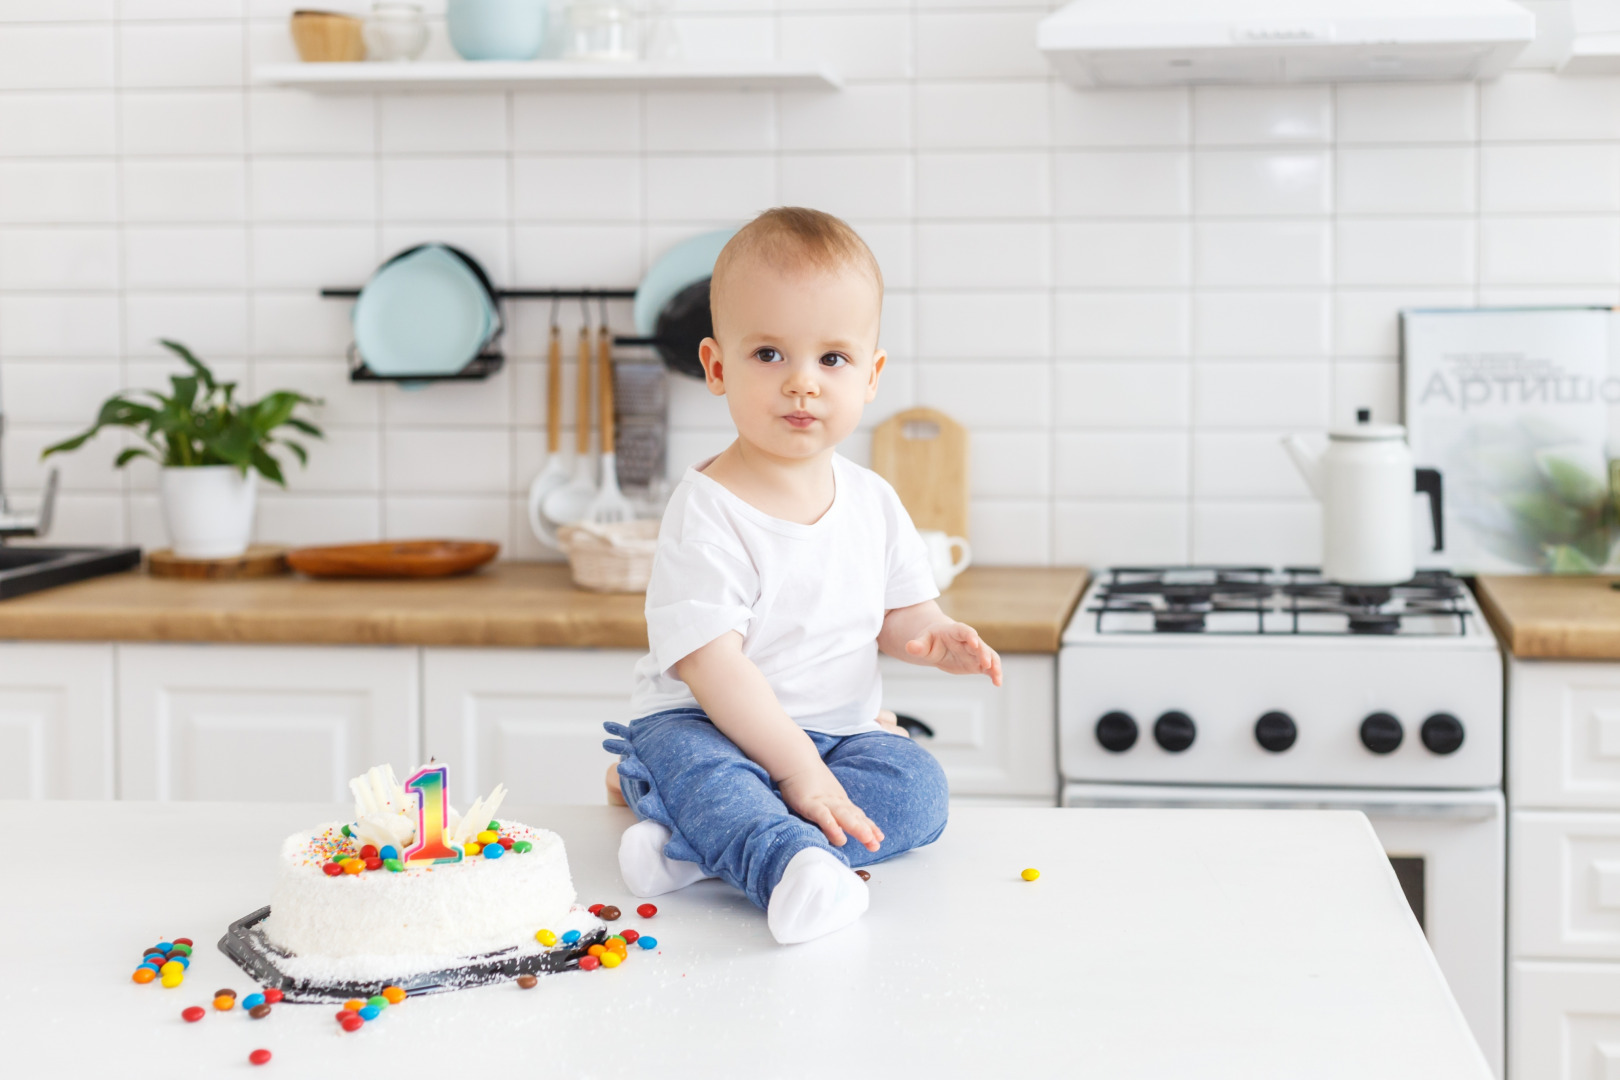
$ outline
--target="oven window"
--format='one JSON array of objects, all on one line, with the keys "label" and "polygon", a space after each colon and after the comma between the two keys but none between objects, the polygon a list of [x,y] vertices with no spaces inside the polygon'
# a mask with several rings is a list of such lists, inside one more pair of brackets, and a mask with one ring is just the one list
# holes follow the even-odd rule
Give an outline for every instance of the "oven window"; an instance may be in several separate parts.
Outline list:
[{"label": "oven window", "polygon": [[1422,857],[1390,855],[1389,859],[1404,894],[1421,928],[1426,932],[1425,909],[1425,862]]}]

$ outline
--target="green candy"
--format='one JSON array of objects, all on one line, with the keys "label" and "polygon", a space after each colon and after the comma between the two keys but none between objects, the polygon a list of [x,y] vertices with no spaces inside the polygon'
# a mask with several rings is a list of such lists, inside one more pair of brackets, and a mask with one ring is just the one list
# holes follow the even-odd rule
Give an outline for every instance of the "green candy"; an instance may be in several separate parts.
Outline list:
[{"label": "green candy", "polygon": [[384,1010],[389,1004],[387,998],[379,994],[368,999],[367,1004]]},{"label": "green candy", "polygon": [[388,870],[394,872],[401,872],[404,868],[404,864],[402,860],[395,858],[391,858],[383,860],[383,866]]},{"label": "green candy", "polygon": [[498,831],[501,827],[499,821],[491,820],[488,824],[487,829],[491,831]]},{"label": "green candy", "polygon": [[183,944],[176,944],[173,948],[172,953],[183,956],[190,956],[192,952],[191,947]]},{"label": "green candy", "polygon": [[516,841],[513,845],[511,849],[514,853],[526,853],[532,850],[532,843],[528,841]]},{"label": "green candy", "polygon": [[352,838],[352,834],[349,825],[346,824],[342,826],[341,832],[343,836],[347,838]]}]

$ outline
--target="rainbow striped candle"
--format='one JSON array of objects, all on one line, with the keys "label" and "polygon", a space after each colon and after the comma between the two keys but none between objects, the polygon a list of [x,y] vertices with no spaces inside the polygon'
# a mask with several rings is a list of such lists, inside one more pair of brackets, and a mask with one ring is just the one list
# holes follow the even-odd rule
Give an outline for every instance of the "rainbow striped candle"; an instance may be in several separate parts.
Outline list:
[{"label": "rainbow striped candle", "polygon": [[459,846],[447,843],[444,838],[448,825],[448,770],[445,764],[420,768],[403,786],[405,791],[416,796],[418,811],[417,839],[401,855],[406,863],[424,864],[462,861],[463,851]]}]

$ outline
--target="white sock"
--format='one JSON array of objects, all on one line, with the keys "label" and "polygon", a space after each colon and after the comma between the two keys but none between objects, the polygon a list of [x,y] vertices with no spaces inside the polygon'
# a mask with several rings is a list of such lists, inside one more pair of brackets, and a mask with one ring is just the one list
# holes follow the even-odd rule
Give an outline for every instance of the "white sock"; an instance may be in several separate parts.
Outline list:
[{"label": "white sock", "polygon": [[768,902],[767,917],[769,929],[779,944],[801,943],[835,932],[855,922],[869,907],[869,891],[866,883],[838,858],[821,848],[811,847],[799,852],[791,859]]},{"label": "white sock", "polygon": [[667,828],[652,820],[643,820],[627,829],[622,836],[618,854],[621,873],[626,886],[636,896],[646,898],[657,896],[683,888],[707,877],[698,863],[667,858],[663,850],[672,835]]}]

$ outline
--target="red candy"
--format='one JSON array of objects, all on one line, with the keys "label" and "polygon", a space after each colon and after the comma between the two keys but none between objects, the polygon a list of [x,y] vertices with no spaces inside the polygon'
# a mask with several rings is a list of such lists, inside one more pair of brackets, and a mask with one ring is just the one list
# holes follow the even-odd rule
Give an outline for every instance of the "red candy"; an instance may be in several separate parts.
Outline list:
[{"label": "red candy", "polygon": [[183,1010],[181,1014],[183,1019],[187,1022],[193,1023],[202,1020],[206,1014],[203,1008],[196,1006],[192,1006]]},{"label": "red candy", "polygon": [[371,871],[377,870],[382,868],[383,862],[379,857],[373,856],[364,859],[365,869]]},{"label": "red candy", "polygon": [[339,1021],[344,1030],[350,1032],[358,1031],[364,1024],[364,1019],[354,1012],[350,1012]]},{"label": "red candy", "polygon": [[194,945],[194,942],[190,939],[186,937],[178,937],[173,940],[171,944],[178,945],[185,945],[189,947]]},{"label": "red candy", "polygon": [[498,841],[501,846],[505,849],[510,850],[514,843],[513,839],[509,837],[500,837]]},{"label": "red candy", "polygon": [[634,944],[640,937],[639,932],[633,929],[620,930],[619,936],[622,937],[626,944]]},{"label": "red candy", "polygon": [[281,990],[273,988],[268,988],[263,990],[263,996],[266,1003],[275,1004],[282,1002],[284,996]]},{"label": "red candy", "polygon": [[657,914],[657,907],[650,903],[646,903],[637,907],[636,911],[638,915],[644,918],[650,918]]},{"label": "red candy", "polygon": [[579,969],[586,971],[594,970],[600,966],[600,961],[596,956],[589,955],[582,957],[579,961]]},{"label": "red candy", "polygon": [[360,849],[359,856],[363,859],[367,859],[379,857],[379,850],[375,845],[367,844]]},{"label": "red candy", "polygon": [[249,1054],[249,1061],[255,1065],[263,1065],[270,1061],[272,1056],[270,1051],[266,1049],[256,1049]]},{"label": "red candy", "polygon": [[348,1010],[344,1009],[338,1011],[335,1015],[335,1019],[341,1023],[352,1013]]},{"label": "red candy", "polygon": [[593,915],[598,915],[605,905],[600,903],[589,906],[588,911]]},{"label": "red candy", "polygon": [[334,862],[328,862],[322,865],[323,872],[329,876],[338,876],[342,874],[343,870],[341,866]]}]

